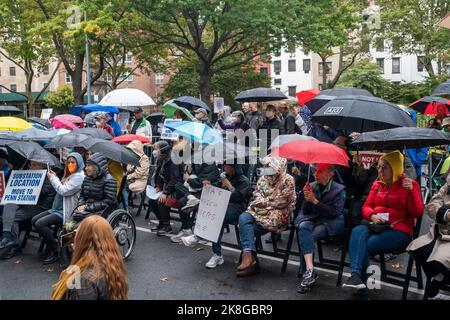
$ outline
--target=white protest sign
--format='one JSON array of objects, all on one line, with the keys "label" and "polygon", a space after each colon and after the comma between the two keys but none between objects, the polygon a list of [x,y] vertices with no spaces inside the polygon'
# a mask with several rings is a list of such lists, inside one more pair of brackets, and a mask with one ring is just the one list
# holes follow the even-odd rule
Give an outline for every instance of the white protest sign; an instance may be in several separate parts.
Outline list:
[{"label": "white protest sign", "polygon": [[44,119],[48,120],[53,112],[53,109],[49,108],[50,109],[43,109],[41,110],[41,114],[40,118],[43,119]]},{"label": "white protest sign", "polygon": [[127,129],[127,125],[129,124],[129,120],[130,116],[129,112],[120,112],[118,116],[118,121],[122,131],[126,131]]},{"label": "white protest sign", "polygon": [[166,127],[166,125],[172,122],[176,122],[183,121],[180,119],[165,119],[163,129],[161,135],[161,139],[170,140],[178,140],[179,138],[179,134],[173,132],[173,131]]},{"label": "white protest sign", "polygon": [[220,97],[215,97],[214,100],[214,113],[219,113],[224,111],[224,98]]},{"label": "white protest sign", "polygon": [[363,152],[359,152],[359,156],[364,167],[364,169],[369,170],[374,164],[378,162],[379,158],[385,154],[383,153],[374,152],[366,151],[361,151]]},{"label": "white protest sign", "polygon": [[12,203],[16,204],[25,205],[33,205],[37,204],[39,197],[45,178],[47,170],[15,170],[11,172],[6,189],[2,198],[2,204]]},{"label": "white protest sign", "polygon": [[194,230],[194,233],[198,236],[202,238],[216,243],[220,234],[231,194],[231,192],[229,191],[209,185],[203,188],[202,192]]}]

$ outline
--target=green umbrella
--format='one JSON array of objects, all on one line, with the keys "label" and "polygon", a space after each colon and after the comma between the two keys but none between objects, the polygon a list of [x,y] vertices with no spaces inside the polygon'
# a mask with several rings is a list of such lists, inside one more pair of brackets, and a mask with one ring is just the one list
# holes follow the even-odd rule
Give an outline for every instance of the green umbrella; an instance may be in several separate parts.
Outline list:
[{"label": "green umbrella", "polygon": [[179,106],[173,103],[169,103],[163,106],[163,111],[169,119],[170,118],[174,118],[174,115],[175,111],[179,110],[180,111],[184,114],[186,115],[187,119],[184,120],[187,120],[192,121],[194,118],[190,112],[185,108]]}]

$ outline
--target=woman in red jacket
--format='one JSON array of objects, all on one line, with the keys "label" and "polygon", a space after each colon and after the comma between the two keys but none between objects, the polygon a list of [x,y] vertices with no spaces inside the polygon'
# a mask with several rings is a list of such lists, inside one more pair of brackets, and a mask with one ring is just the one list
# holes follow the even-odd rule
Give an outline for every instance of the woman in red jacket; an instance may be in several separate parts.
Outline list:
[{"label": "woman in red jacket", "polygon": [[343,286],[348,288],[366,291],[367,269],[369,265],[369,256],[394,251],[404,250],[412,240],[413,230],[415,219],[423,214],[424,208],[419,183],[405,176],[403,166],[404,156],[398,151],[394,151],[381,157],[378,164],[378,180],[374,183],[362,210],[363,217],[371,223],[376,224],[390,223],[391,229],[383,231],[377,234],[371,232],[368,226],[363,224],[353,229],[350,240],[349,248],[351,276]]}]

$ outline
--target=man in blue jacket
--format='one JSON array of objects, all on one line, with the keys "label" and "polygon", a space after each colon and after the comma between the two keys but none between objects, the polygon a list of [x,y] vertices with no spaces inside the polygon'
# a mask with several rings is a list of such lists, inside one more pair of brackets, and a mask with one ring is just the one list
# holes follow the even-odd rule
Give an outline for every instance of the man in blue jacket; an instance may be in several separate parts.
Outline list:
[{"label": "man in blue jacket", "polygon": [[299,274],[302,278],[300,285],[298,287],[298,293],[304,293],[309,292],[318,277],[313,264],[313,254],[315,250],[315,242],[326,237],[341,235],[344,231],[344,215],[343,215],[345,196],[345,187],[333,180],[335,169],[333,165],[325,164],[318,164],[315,172],[316,182],[309,184],[308,182],[303,189],[304,195],[304,202],[301,210],[295,220],[295,224],[297,228],[301,260]]}]

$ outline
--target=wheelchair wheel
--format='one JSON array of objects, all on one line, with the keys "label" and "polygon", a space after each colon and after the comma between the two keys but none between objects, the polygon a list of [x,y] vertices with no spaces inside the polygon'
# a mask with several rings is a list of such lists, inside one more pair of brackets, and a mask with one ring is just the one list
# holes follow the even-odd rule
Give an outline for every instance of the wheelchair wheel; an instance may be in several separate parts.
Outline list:
[{"label": "wheelchair wheel", "polygon": [[111,213],[107,219],[110,224],[112,228],[120,250],[122,255],[125,260],[127,260],[131,254],[133,252],[136,240],[136,228],[135,223],[131,215],[126,211],[122,209],[119,209]]}]

